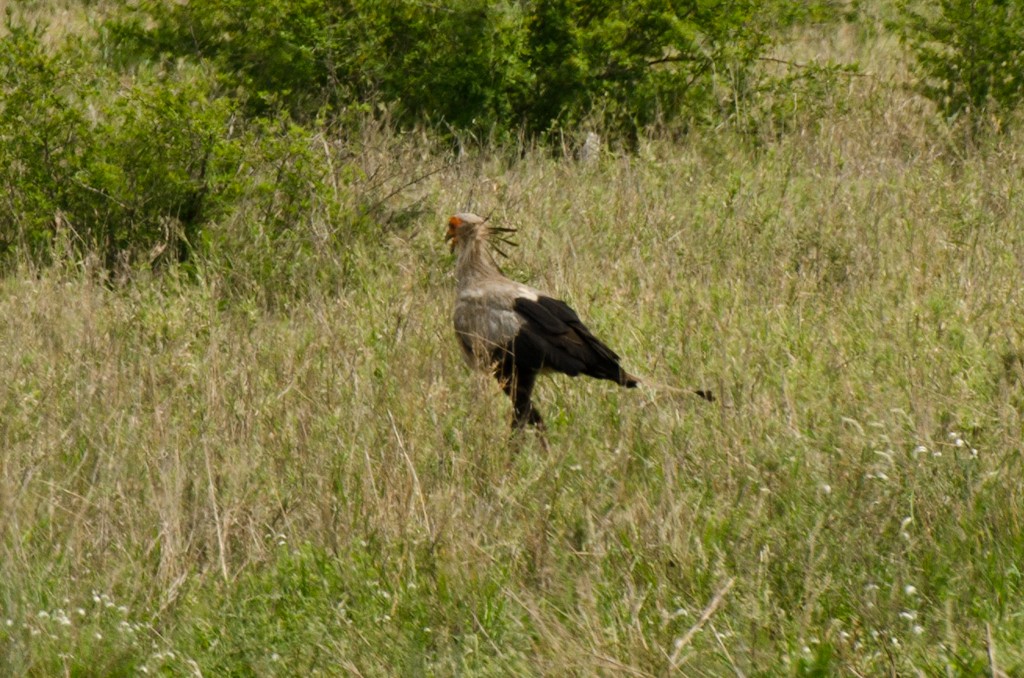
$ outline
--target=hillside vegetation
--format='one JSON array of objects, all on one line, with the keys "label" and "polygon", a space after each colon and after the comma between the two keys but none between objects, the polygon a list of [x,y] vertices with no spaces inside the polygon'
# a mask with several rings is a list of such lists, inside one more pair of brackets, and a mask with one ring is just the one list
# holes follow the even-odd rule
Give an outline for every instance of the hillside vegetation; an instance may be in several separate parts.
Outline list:
[{"label": "hillside vegetation", "polygon": [[[742,91],[715,80],[677,116],[656,116],[633,128],[617,111],[561,108],[566,124],[486,129],[439,122],[381,99],[360,111],[294,89],[276,94],[233,66],[234,51],[170,55],[160,46],[180,2],[141,18],[112,3],[40,0],[16,7],[0,48],[0,262],[0,674],[31,676],[754,675],[1021,675],[1024,671],[1024,324],[1024,182],[1016,96],[945,81],[925,38],[944,18],[886,2],[800,4],[807,12],[763,22]],[[450,324],[453,260],[442,239],[448,214],[470,208],[519,231],[505,271],[570,302],[646,384],[634,392],[586,379],[545,378],[535,394],[548,422],[548,450],[531,434],[509,437],[510,406],[493,381],[464,367]],[[578,160],[577,145],[593,129],[605,139],[597,158]],[[695,386],[715,391],[714,404],[685,394]],[[309,9],[318,3],[281,1],[265,7]],[[359,96],[386,94],[379,81]]]}]

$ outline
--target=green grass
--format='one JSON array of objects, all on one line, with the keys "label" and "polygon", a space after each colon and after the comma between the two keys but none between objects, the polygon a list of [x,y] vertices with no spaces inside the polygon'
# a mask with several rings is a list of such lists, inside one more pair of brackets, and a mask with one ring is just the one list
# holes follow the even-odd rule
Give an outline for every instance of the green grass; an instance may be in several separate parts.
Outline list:
[{"label": "green grass", "polygon": [[[942,133],[925,108],[882,75],[851,79],[843,108],[800,121],[795,132],[753,147],[730,132],[648,143],[635,157],[608,155],[586,167],[535,151],[518,160],[472,155],[406,188],[396,199],[426,210],[315,264],[331,286],[306,285],[269,307],[211,264],[187,281],[173,274],[105,285],[85,264],[19,272],[0,281],[0,671],[13,675],[425,675],[1017,675],[1024,672],[1024,488],[1022,484],[1024,183],[1019,171],[1020,134],[1008,134],[969,149]],[[493,382],[463,367],[450,325],[453,262],[442,241],[445,216],[469,206],[521,231],[508,271],[567,300],[648,384],[635,392],[588,380],[545,379],[537,400],[549,423],[548,452],[531,436],[509,440],[510,407]],[[358,162],[399,185],[446,161],[410,140],[384,135]],[[715,405],[677,392],[698,385],[717,392]]]}]

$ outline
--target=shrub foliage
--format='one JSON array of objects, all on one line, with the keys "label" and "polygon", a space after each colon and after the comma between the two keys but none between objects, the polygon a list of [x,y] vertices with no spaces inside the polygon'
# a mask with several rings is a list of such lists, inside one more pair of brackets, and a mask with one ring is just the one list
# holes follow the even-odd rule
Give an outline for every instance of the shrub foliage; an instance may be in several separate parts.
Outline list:
[{"label": "shrub foliage", "polygon": [[300,119],[328,107],[336,111],[364,110],[370,104],[387,107],[401,124],[426,122],[445,130],[491,135],[541,134],[599,113],[607,127],[630,136],[657,120],[704,115],[715,110],[720,99],[729,100],[729,88],[744,76],[769,42],[767,27],[752,0],[725,3],[709,0],[645,0],[635,3],[571,0],[515,1],[459,0],[448,3],[424,3],[412,0],[325,2],[321,0],[274,0],[256,5],[238,0],[185,3],[144,2],[133,23],[123,23],[118,33],[141,55],[196,56],[216,62],[227,86],[243,92],[256,111],[281,103]]},{"label": "shrub foliage", "polygon": [[[488,141],[551,140],[590,125],[629,148],[650,128],[665,125],[676,131],[738,117],[748,129],[785,133],[788,110],[806,110],[841,70],[828,66],[793,67],[784,79],[769,79],[759,64],[776,37],[793,24],[854,16],[833,0],[780,1],[722,0],[527,0],[424,2],[417,0],[269,0],[265,2],[141,0],[110,11],[93,36],[44,45],[40,31],[9,21],[0,54],[0,267],[18,259],[46,263],[61,249],[95,256],[105,269],[188,260],[195,251],[224,246],[243,268],[275,269],[260,252],[334,251],[367,225],[359,200],[338,192],[353,174],[344,153],[332,158],[323,139],[354,138],[362,121],[378,116],[404,128],[424,128],[445,139]],[[953,118],[968,110],[1007,110],[1019,104],[1024,33],[1021,0],[945,0],[917,11],[904,4],[902,30],[918,61],[921,90]],[[313,211],[342,227],[319,234],[308,230]],[[750,116],[781,121],[762,126]],[[242,253],[252,253],[259,261],[238,261]]]},{"label": "shrub foliage", "polygon": [[[569,0],[427,3],[410,0],[269,0],[263,3],[222,0],[184,3],[145,0],[112,12],[94,36],[46,46],[39,30],[8,20],[8,34],[0,40],[0,187],[7,207],[0,215],[0,261],[51,261],[56,250],[96,256],[105,270],[189,259],[196,249],[231,243],[232,254],[255,251],[248,242],[264,242],[267,252],[284,242],[325,244],[295,231],[307,224],[314,201],[331,219],[357,228],[364,220],[353,200],[324,206],[324,173],[335,172],[333,187],[348,171],[312,149],[323,130],[354,132],[366,116],[385,115],[400,126],[426,126],[443,136],[487,140],[536,139],[588,120],[629,143],[653,123],[710,119],[746,85],[754,62],[769,41],[767,26],[752,0],[646,0],[631,4]],[[242,223],[245,233],[216,232],[216,224]]]},{"label": "shrub foliage", "polygon": [[232,180],[233,144],[229,130],[233,110],[228,99],[212,99],[203,79],[137,79],[128,87],[120,89],[113,74],[88,67],[83,51],[74,46],[52,53],[42,46],[38,32],[13,26],[10,36],[0,42],[0,182],[7,208],[0,211],[0,248],[6,253],[17,252],[32,260],[47,261],[52,254],[54,241],[61,241],[80,251],[98,255],[107,269],[148,256],[152,262],[170,255],[184,259],[202,224],[214,217],[223,205],[223,197]]},{"label": "shrub foliage", "polygon": [[920,7],[905,1],[901,6],[903,21],[900,27],[902,37],[911,46],[920,76],[918,87],[922,93],[936,103],[948,118],[981,111],[999,114],[1017,106],[1024,96],[1024,3],[1019,0],[941,0]]},{"label": "shrub foliage", "polygon": [[43,46],[39,31],[11,25],[9,35],[0,42],[0,190],[5,208],[0,211],[0,265],[24,260],[46,265],[59,253],[70,253],[75,260],[94,257],[102,270],[114,272],[134,267],[187,261],[196,250],[217,255],[210,247],[232,248],[236,256],[252,234],[228,234],[217,228],[242,211],[256,216],[251,224],[265,252],[278,252],[277,246],[303,225],[315,195],[328,196],[322,182],[328,160],[313,151],[314,133],[290,121],[286,112],[247,118],[238,99],[226,95],[212,73],[198,65],[139,69],[127,80],[117,70],[102,67],[88,46],[75,41],[56,50]]}]

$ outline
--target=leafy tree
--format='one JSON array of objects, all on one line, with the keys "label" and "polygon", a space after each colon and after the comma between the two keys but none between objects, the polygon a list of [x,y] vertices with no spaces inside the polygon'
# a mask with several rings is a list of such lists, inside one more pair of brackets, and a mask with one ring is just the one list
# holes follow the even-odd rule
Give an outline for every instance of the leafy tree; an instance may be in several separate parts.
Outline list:
[{"label": "leafy tree", "polygon": [[130,87],[120,88],[115,74],[94,69],[75,44],[55,52],[43,47],[38,31],[10,25],[10,34],[0,41],[0,188],[6,208],[0,211],[0,256],[16,254],[31,260],[44,261],[51,255],[54,240],[62,239],[81,252],[96,253],[108,269],[142,257],[184,259],[203,225],[223,207],[225,190],[231,182],[237,154],[228,131],[233,110],[229,99],[212,99],[201,78],[170,80],[138,78]]},{"label": "leafy tree", "polygon": [[527,106],[534,129],[560,122],[576,122],[598,109],[613,129],[632,135],[653,122],[700,115],[716,109],[718,92],[724,94],[767,45],[768,37],[756,20],[756,3],[697,0],[643,0],[633,3],[573,0],[547,0],[531,4],[529,23],[529,60],[536,78]]},{"label": "leafy tree", "polygon": [[901,22],[898,27],[902,37],[912,48],[920,78],[919,90],[937,104],[948,118],[986,110],[993,112],[1005,111],[1017,107],[1024,95],[1024,0],[940,0],[923,6],[904,1],[901,5]]},{"label": "leafy tree", "polygon": [[540,134],[576,123],[597,113],[610,130],[631,138],[653,121],[698,118],[718,111],[719,101],[731,100],[734,88],[749,77],[754,61],[769,43],[768,21],[755,0],[640,0],[631,4],[606,0],[456,0],[446,3],[424,3],[417,0],[270,0],[256,4],[235,0],[178,3],[150,0],[141,4],[133,22],[122,22],[115,31],[130,54],[198,57],[216,63],[226,90],[239,93],[255,113],[281,105],[300,121],[329,109],[334,116],[386,107],[401,125],[428,123],[436,129],[481,134]]}]

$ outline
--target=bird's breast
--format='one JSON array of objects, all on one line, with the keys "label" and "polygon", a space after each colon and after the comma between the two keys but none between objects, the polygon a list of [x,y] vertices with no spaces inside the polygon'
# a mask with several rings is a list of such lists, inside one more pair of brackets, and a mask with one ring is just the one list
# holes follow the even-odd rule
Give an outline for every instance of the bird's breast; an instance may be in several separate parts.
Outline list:
[{"label": "bird's breast", "polygon": [[472,294],[460,294],[456,302],[454,314],[454,325],[467,358],[475,367],[486,370],[490,366],[495,349],[510,347],[525,321],[510,306],[495,297]]}]

